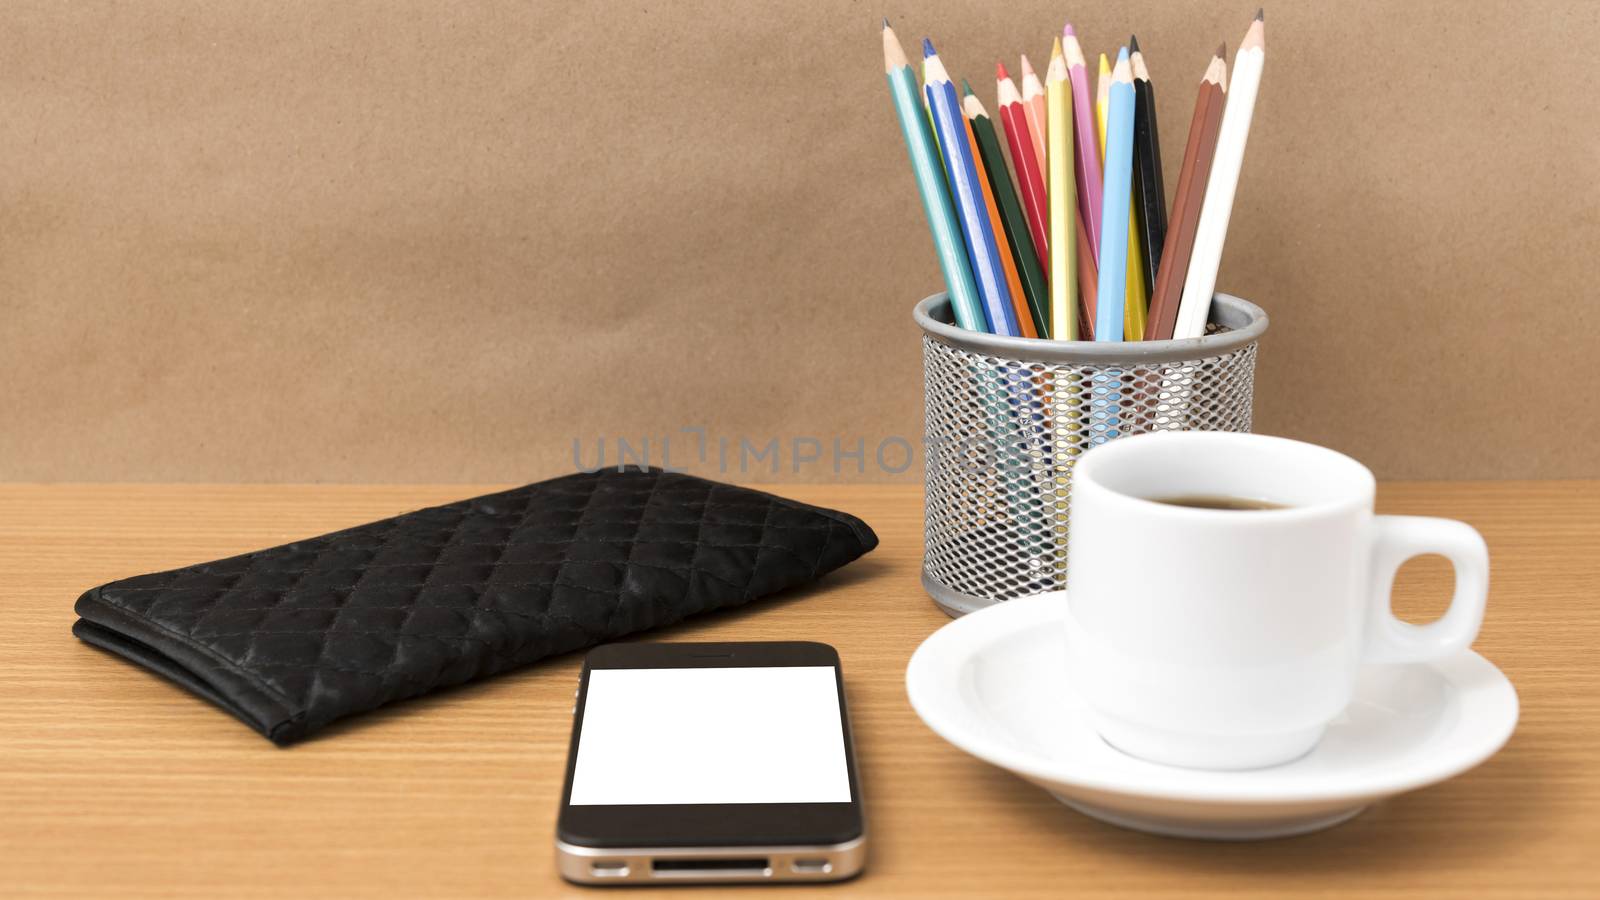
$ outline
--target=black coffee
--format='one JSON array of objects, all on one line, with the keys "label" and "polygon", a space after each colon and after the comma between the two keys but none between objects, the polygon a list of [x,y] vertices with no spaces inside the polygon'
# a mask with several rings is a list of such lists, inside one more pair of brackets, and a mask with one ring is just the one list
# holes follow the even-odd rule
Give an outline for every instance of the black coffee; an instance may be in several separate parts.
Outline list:
[{"label": "black coffee", "polygon": [[1192,508],[1237,511],[1248,511],[1285,509],[1288,505],[1255,499],[1222,495],[1185,495],[1173,497],[1149,498],[1154,502],[1170,505]]}]

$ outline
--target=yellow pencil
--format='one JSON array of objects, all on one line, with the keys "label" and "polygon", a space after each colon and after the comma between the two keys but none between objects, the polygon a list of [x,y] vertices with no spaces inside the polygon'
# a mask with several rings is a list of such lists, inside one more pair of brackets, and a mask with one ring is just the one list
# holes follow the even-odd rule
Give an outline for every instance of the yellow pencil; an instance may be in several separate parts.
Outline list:
[{"label": "yellow pencil", "polygon": [[[1130,199],[1130,210],[1127,261],[1127,273],[1123,327],[1125,341],[1142,341],[1146,326],[1148,301],[1143,279],[1142,253],[1138,236],[1138,208]],[[1103,162],[1111,68],[1106,55],[1102,53],[1099,59],[1096,111],[1101,157]]]},{"label": "yellow pencil", "polygon": [[1109,89],[1111,78],[1111,68],[1106,54],[1102,53],[1099,57],[1098,66],[1096,102],[1096,111],[1098,134],[1098,151],[1103,165],[1105,146]]},{"label": "yellow pencil", "polygon": [[1074,214],[1077,204],[1073,161],[1071,92],[1060,40],[1056,38],[1046,76],[1048,196],[1050,227],[1049,253],[1050,259],[1050,330],[1053,340],[1078,340],[1076,239]]}]

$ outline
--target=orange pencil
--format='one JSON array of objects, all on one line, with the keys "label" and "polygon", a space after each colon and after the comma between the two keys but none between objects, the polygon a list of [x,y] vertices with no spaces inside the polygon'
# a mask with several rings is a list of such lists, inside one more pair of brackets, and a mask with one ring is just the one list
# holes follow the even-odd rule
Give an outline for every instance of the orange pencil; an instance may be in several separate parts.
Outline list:
[{"label": "orange pencil", "polygon": [[1023,82],[1021,96],[1040,171],[1047,172],[1047,125],[1046,94],[1042,83],[1025,54],[1020,56]]},{"label": "orange pencil", "polygon": [[975,112],[969,107],[977,101],[969,85],[963,80],[964,96],[964,114],[963,119],[967,139],[977,171],[977,180],[981,186],[989,219],[994,235],[1014,310],[1022,336],[1032,338],[1038,337],[1022,286],[1021,280],[990,183],[985,164],[972,128],[971,116],[981,113],[981,104]]}]

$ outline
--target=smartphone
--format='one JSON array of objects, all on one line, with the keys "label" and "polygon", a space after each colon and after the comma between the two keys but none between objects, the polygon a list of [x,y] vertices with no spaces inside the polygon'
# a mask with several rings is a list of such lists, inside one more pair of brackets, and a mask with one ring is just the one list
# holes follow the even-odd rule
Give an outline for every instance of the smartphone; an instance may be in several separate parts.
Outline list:
[{"label": "smartphone", "polygon": [[811,642],[751,642],[747,643],[624,643],[598,647],[588,654],[580,677],[556,840],[559,872],[570,881],[587,884],[834,881],[855,876],[863,868],[867,840],[838,654],[830,645]]}]

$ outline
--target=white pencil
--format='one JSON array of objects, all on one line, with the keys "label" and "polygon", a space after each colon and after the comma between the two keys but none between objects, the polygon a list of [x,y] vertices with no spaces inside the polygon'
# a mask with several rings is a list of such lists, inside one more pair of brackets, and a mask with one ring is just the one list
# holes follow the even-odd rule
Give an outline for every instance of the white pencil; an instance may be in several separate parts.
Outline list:
[{"label": "white pencil", "polygon": [[1173,334],[1174,339],[1197,338],[1204,335],[1217,278],[1264,63],[1264,14],[1258,11],[1238,49],[1214,158],[1210,172]]}]

